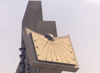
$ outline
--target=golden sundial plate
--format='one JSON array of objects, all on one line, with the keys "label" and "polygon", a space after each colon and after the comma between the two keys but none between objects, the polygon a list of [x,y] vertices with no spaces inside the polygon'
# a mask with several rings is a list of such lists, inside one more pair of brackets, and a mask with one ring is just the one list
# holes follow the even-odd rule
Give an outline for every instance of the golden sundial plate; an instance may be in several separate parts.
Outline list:
[{"label": "golden sundial plate", "polygon": [[69,36],[59,37],[53,37],[54,41],[51,41],[44,37],[44,35],[39,34],[35,32],[31,33],[35,49],[37,57],[38,60],[41,61],[49,62],[54,63],[68,64],[75,65],[76,63],[74,53],[73,48],[71,44],[71,42]]}]

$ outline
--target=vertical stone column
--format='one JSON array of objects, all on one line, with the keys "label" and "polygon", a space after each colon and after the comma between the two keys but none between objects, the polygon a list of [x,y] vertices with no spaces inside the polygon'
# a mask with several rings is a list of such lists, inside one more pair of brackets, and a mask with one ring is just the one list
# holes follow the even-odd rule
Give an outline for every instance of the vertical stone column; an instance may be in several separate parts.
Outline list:
[{"label": "vertical stone column", "polygon": [[41,1],[29,1],[27,6],[26,10],[22,23],[22,30],[26,27],[34,31],[36,31],[37,20],[38,21],[43,21],[42,12]]},{"label": "vertical stone column", "polygon": [[[36,31],[37,23],[37,21],[43,21],[42,12],[41,1],[29,1],[25,12],[24,17],[22,21],[22,32],[24,28],[25,30],[25,26],[26,27],[34,31]],[[23,41],[24,43],[23,38],[22,36],[22,44],[21,42],[23,48]]]}]

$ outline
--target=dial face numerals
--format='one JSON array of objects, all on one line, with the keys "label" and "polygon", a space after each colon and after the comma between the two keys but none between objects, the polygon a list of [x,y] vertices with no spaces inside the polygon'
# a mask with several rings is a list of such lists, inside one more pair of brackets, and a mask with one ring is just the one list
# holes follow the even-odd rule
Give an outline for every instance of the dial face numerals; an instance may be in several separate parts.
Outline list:
[{"label": "dial face numerals", "polygon": [[71,42],[69,36],[66,36],[61,38],[57,37],[59,38],[55,37],[54,38],[53,37],[54,41],[51,41],[44,37],[45,36],[34,32],[32,33],[32,37],[34,44],[37,57],[38,60],[43,61],[54,62],[58,63],[71,64],[76,64],[75,57],[72,45],[71,46]]}]

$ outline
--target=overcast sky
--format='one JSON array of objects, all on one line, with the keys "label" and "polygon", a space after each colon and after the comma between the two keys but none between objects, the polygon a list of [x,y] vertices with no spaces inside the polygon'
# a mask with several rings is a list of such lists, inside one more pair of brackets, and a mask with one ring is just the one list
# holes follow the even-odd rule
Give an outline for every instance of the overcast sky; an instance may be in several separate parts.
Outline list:
[{"label": "overcast sky", "polygon": [[[56,21],[58,36],[64,36],[69,34],[74,48],[75,52],[80,68],[77,72],[78,73],[99,73],[100,71],[100,0],[42,0],[43,18],[46,21]],[[21,31],[22,21],[25,11],[28,1],[29,0],[0,0],[0,32],[1,30],[0,37],[0,73],[15,73],[16,70],[19,62],[20,60],[19,56],[20,54],[19,48],[21,47]],[[64,73],[69,73],[67,72],[61,72]]]}]

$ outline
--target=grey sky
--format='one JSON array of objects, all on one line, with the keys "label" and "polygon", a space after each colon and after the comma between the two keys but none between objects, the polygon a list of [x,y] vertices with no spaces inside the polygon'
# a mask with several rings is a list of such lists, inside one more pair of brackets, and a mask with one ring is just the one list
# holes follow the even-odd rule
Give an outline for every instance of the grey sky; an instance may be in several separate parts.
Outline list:
[{"label": "grey sky", "polygon": [[[81,0],[42,0],[43,18],[47,21],[56,21],[58,36],[62,36],[67,35],[69,34],[75,51],[76,55],[80,68],[77,72],[78,73],[99,73],[100,71],[100,5],[98,4],[94,4],[100,2],[99,0],[95,0],[95,3],[91,3],[94,1],[92,0],[83,1]],[[0,32],[1,30],[0,37],[0,45],[1,49],[0,54],[0,73],[13,73],[16,71],[17,67],[18,64],[20,60],[19,56],[20,52],[18,49],[20,48],[21,44],[21,24],[27,4],[28,0],[0,0]],[[67,72],[63,72],[61,73],[65,73]]]}]

